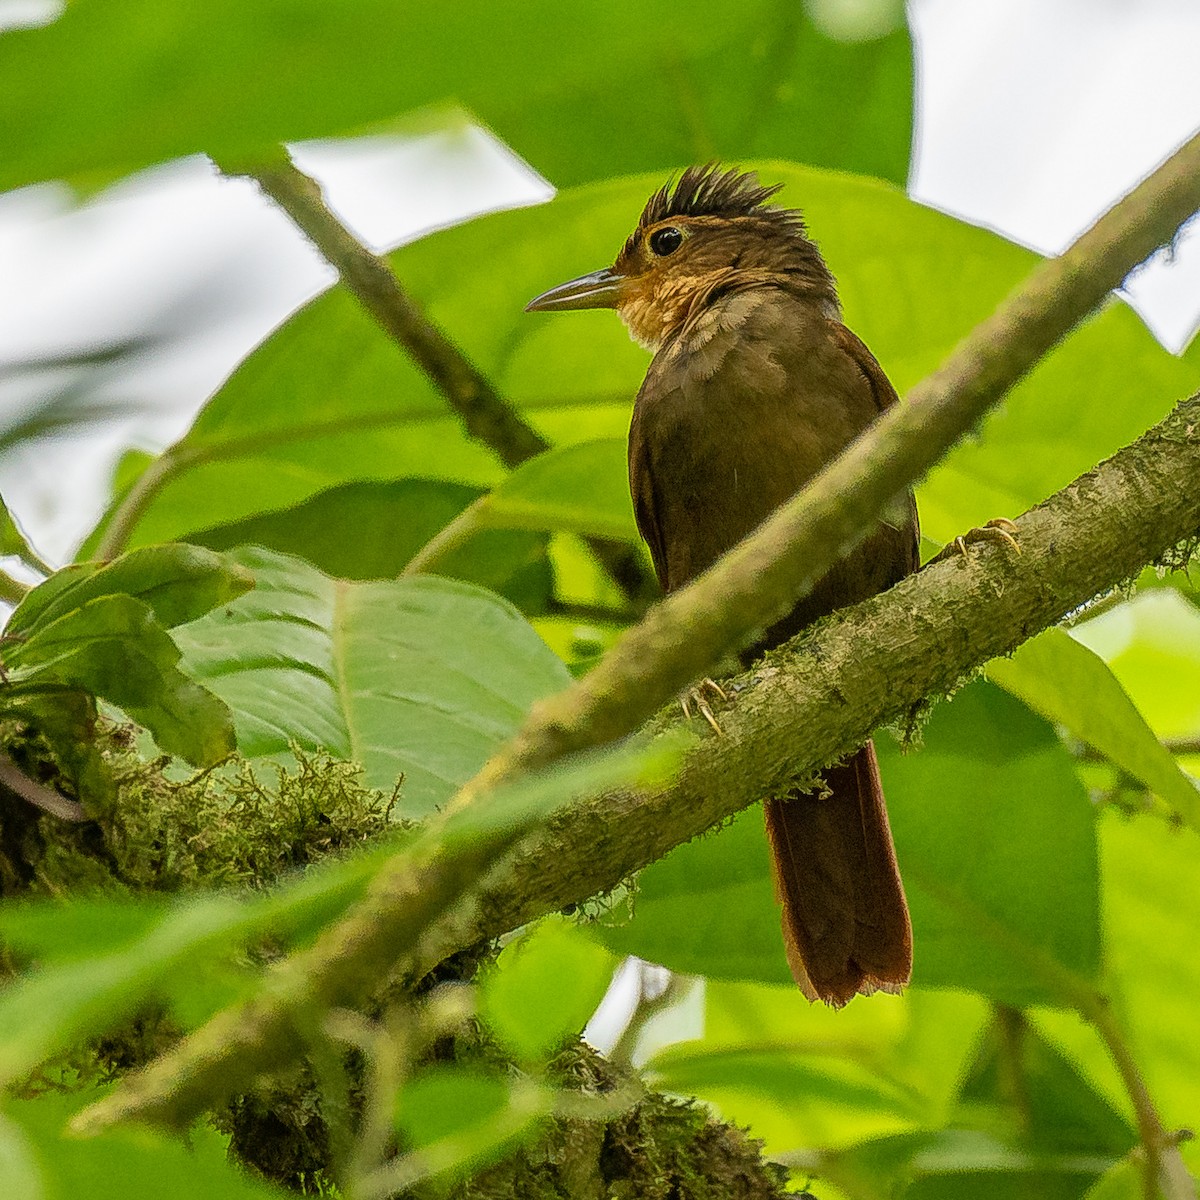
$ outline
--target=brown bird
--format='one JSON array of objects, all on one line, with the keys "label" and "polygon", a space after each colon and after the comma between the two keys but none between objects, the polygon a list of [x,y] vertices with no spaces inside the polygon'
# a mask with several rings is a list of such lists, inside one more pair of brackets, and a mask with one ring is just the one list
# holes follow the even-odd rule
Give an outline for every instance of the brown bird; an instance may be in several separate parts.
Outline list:
[{"label": "brown bird", "polygon": [[[898,396],[865,344],[842,323],[835,281],[797,211],[768,205],[780,186],[761,186],[756,176],[710,165],[692,168],[651,197],[613,266],[565,283],[534,299],[527,309],[551,311],[600,307],[615,308],[637,341],[655,353],[634,407],[629,438],[629,476],[637,522],[665,591],[682,587],[750,533],[842,451]],[[823,773],[823,789],[765,802],[766,820],[788,962],[804,995],[840,1006],[859,992],[898,991],[911,973],[911,929],[872,742]],[[884,523],[833,567],[810,594],[744,655],[747,661],[837,608],[858,602],[891,586],[918,567],[918,518],[911,494],[893,523]]]}]

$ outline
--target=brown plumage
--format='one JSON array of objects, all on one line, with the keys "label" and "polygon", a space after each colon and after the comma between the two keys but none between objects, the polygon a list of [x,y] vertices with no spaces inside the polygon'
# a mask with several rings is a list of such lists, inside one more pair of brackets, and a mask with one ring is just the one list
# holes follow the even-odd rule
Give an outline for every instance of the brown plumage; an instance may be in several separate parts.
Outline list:
[{"label": "brown plumage", "polygon": [[[753,530],[837,455],[897,398],[895,391],[867,347],[843,324],[833,278],[797,212],[767,205],[779,188],[761,186],[756,177],[710,165],[687,169],[676,185],[654,193],[612,267],[555,288],[528,306],[535,309],[615,307],[636,339],[655,352],[634,407],[629,440],[629,476],[637,521],[666,592],[687,583]],[[797,982],[808,997],[841,1006],[857,992],[896,991],[910,979],[912,936],[871,742],[844,762],[825,771],[822,790],[764,803],[787,956]],[[918,567],[918,535],[916,507],[910,495],[903,516],[878,528],[830,570],[813,591],[747,653],[746,661],[831,611],[882,591]]]}]

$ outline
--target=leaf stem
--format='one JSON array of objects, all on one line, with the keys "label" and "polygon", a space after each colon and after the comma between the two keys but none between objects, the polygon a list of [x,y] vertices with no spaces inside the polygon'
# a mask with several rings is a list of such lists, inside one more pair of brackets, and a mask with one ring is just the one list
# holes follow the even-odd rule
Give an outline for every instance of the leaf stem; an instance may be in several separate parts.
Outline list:
[{"label": "leaf stem", "polygon": [[401,574],[410,575],[435,571],[439,563],[449,554],[461,546],[481,528],[490,497],[486,493],[469,505],[419,549],[405,566]]},{"label": "leaf stem", "polygon": [[0,602],[5,602],[14,605],[18,604],[31,589],[30,585],[17,580],[6,572],[0,570]]}]

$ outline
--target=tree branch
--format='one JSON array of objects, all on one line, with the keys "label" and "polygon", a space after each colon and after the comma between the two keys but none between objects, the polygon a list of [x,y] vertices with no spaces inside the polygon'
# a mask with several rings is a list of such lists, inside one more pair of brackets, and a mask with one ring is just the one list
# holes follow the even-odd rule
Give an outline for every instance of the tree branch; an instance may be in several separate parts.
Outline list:
[{"label": "tree branch", "polygon": [[[965,674],[1017,646],[1097,594],[1119,584],[1200,531],[1200,395],[1184,402],[1144,437],[1019,519],[1024,555],[989,547],[924,570],[884,594],[824,621],[731,682],[733,701],[721,712],[725,737],[698,740],[671,785],[650,793],[617,793],[570,807],[456,893],[441,887],[437,906],[383,869],[365,903],[286,964],[290,978],[305,980],[305,996],[329,1004],[351,1004],[395,966],[408,979],[420,977],[450,953],[616,886],[632,873],[766,795],[777,794],[860,744],[877,725],[904,716],[920,698],[949,691]],[[91,1110],[81,1123],[90,1130],[127,1117],[179,1124],[248,1083],[256,1071],[279,1067],[296,1048],[294,1000],[274,987],[240,1008],[227,1011]],[[465,880],[469,874],[444,863],[436,877]],[[679,721],[664,715],[655,727],[662,731]]]},{"label": "tree branch", "polygon": [[892,408],[793,499],[689,586],[669,596],[616,644],[594,670],[570,688],[535,708],[523,731],[463,790],[466,798],[508,776],[631,733],[665,702],[789,611],[825,575],[834,562],[872,529],[894,500],[941,459],[1034,364],[1108,295],[1135,265],[1172,238],[1179,226],[1200,207],[1200,135],[1195,136],[1086,232],[1059,258],[1044,261],[1021,287],[959,345],[945,365],[915,388],[905,402]]},{"label": "tree branch", "polygon": [[488,447],[510,469],[550,448],[550,444],[536,432],[428,317],[395,276],[386,260],[363,245],[327,206],[318,183],[302,172],[284,155],[269,165],[238,167],[218,164],[226,175],[241,175],[256,181],[264,193],[285,212],[339,274],[341,281],[382,329],[408,354],[441,392],[471,437]]},{"label": "tree branch", "polygon": [[[298,169],[285,155],[273,164],[248,167],[220,166],[223,173],[251,178],[285,212],[338,273],[342,282],[383,330],[406,352],[439,390],[472,438],[490,448],[509,470],[550,448],[549,444],[494,387],[463,353],[426,315],[396,277],[386,259],[365,247],[327,206],[318,183]],[[634,548],[616,540],[587,538],[589,547],[629,599],[644,602],[657,595],[658,588]]]}]

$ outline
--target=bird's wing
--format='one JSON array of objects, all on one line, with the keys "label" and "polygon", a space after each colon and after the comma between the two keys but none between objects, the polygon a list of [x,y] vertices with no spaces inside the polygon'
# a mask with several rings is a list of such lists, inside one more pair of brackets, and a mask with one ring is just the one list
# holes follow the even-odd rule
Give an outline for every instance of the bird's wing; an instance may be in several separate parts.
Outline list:
[{"label": "bird's wing", "polygon": [[[857,335],[840,323],[834,323],[834,336],[836,341],[853,360],[867,382],[880,414],[899,402],[898,394],[873,354]],[[907,532],[903,575],[915,573],[920,567],[920,527],[915,498],[910,490],[895,518],[889,516],[885,523],[900,532]]]},{"label": "bird's wing", "polygon": [[635,406],[630,430],[628,458],[629,483],[637,527],[650,552],[658,580],[664,592],[669,590],[667,559],[661,524],[656,506],[656,494],[649,455],[639,429],[641,414]]},{"label": "bird's wing", "polygon": [[832,322],[834,340],[854,361],[869,385],[879,411],[883,412],[898,402],[898,394],[873,354],[861,339],[847,327],[839,322]]}]

